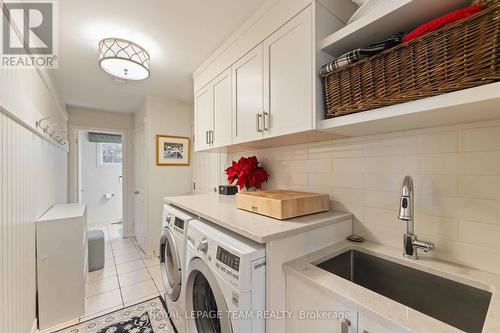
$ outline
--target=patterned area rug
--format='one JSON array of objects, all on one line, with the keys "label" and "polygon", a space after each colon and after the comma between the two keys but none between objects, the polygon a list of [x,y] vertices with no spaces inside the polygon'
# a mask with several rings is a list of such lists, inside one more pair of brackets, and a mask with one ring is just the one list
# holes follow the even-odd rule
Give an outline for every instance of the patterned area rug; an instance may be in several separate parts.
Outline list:
[{"label": "patterned area rug", "polygon": [[157,298],[132,306],[120,310],[76,325],[57,332],[59,333],[175,333],[172,329],[164,306],[160,298]]}]

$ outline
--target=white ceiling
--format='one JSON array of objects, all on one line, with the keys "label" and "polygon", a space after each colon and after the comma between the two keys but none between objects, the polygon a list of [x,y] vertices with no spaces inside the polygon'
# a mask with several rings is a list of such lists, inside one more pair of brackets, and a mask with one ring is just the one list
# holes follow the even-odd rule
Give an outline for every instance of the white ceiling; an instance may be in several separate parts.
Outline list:
[{"label": "white ceiling", "polygon": [[[146,95],[159,96],[189,102],[193,100],[192,74],[197,67],[231,35],[265,0],[64,0],[58,1],[59,9],[59,69],[52,71],[51,75],[63,100],[67,104],[120,112],[133,112],[138,109]],[[117,37],[132,40],[147,49],[151,56],[152,75],[147,81],[122,83],[116,82],[98,67],[98,42],[105,37]]]}]

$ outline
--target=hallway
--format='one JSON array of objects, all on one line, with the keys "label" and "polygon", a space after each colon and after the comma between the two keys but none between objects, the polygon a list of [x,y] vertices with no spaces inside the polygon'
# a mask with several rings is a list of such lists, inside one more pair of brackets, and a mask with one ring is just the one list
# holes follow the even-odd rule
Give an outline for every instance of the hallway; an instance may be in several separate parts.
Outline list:
[{"label": "hallway", "polygon": [[163,290],[160,273],[160,265],[158,257],[146,258],[142,251],[136,246],[135,240],[121,237],[122,224],[108,224],[110,225],[89,227],[90,230],[100,229],[105,233],[105,269],[89,273],[86,288],[86,305],[85,315],[80,318],[80,322],[123,308],[160,295]]}]

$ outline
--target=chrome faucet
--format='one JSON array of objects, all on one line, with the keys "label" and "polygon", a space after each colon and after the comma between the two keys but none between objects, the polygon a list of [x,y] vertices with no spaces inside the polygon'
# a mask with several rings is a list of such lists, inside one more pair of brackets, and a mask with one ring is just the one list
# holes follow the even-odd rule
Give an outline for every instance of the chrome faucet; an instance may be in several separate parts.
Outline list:
[{"label": "chrome faucet", "polygon": [[404,236],[404,257],[414,259],[418,259],[417,250],[421,249],[427,252],[434,249],[434,245],[432,242],[424,241],[420,241],[414,233],[414,190],[412,176],[406,176],[403,183],[400,205],[399,219],[407,222],[407,230]]}]

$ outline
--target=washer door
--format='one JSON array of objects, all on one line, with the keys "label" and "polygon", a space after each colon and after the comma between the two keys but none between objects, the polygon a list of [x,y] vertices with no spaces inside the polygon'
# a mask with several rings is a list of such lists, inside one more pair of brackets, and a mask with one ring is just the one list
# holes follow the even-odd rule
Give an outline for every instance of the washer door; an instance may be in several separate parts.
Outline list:
[{"label": "washer door", "polygon": [[164,228],[160,244],[160,252],[161,274],[166,293],[170,300],[174,302],[179,298],[182,280],[181,279],[181,264],[180,259],[173,236],[169,228]]},{"label": "washer door", "polygon": [[232,330],[228,315],[228,309],[222,291],[209,267],[199,258],[194,258],[190,264],[190,272],[187,280],[186,291],[186,304],[187,314],[193,314],[189,316],[188,323],[189,332],[194,333],[232,333]]}]

